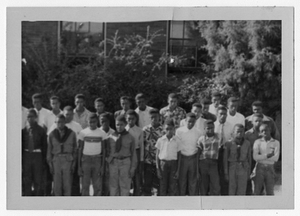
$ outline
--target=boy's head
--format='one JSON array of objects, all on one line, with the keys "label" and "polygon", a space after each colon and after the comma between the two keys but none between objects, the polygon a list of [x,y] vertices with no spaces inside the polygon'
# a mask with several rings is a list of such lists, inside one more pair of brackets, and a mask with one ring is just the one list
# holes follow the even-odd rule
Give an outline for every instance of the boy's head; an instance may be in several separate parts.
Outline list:
[{"label": "boy's head", "polygon": [[151,121],[151,125],[154,126],[156,126],[160,124],[160,117],[159,110],[157,109],[151,109],[149,112]]},{"label": "boy's head", "polygon": [[29,108],[31,109],[28,109],[27,118],[28,123],[31,125],[32,125],[36,122],[37,118],[37,113],[33,108]]},{"label": "boy's head", "polygon": [[77,94],[75,97],[75,103],[76,109],[83,109],[85,104],[85,96],[82,94]]},{"label": "boy's head", "polygon": [[55,122],[57,126],[58,131],[59,130],[63,130],[65,126],[66,120],[65,116],[62,114],[60,114],[56,116]]},{"label": "boy's head", "polygon": [[105,113],[101,114],[99,118],[100,120],[100,125],[104,128],[109,128],[110,120],[110,114],[108,113]]},{"label": "boy's head", "polygon": [[194,113],[196,115],[196,119],[197,119],[201,116],[202,112],[202,105],[199,103],[194,103],[192,106],[191,113]]},{"label": "boy's head", "polygon": [[66,106],[65,108],[64,106],[63,113],[64,114],[66,123],[68,123],[72,121],[73,119],[73,114],[74,116],[73,109],[71,106]]},{"label": "boy's head", "polygon": [[32,103],[35,109],[36,108],[38,110],[40,110],[42,107],[42,94],[38,93],[37,93],[33,95],[32,98]]},{"label": "boy's head", "polygon": [[237,111],[238,105],[239,102],[237,98],[233,97],[231,97],[227,100],[227,104],[228,110],[231,115],[235,115]]},{"label": "boy's head", "polygon": [[132,127],[137,124],[138,119],[138,115],[135,111],[130,109],[130,111],[129,109],[126,113],[126,120],[130,128],[131,127]]},{"label": "boy's head", "polygon": [[254,101],[252,104],[252,109],[253,113],[258,113],[262,114],[263,112],[262,106],[263,108],[263,106],[261,101]]},{"label": "boy's head", "polygon": [[272,138],[271,137],[271,132],[270,127],[266,124],[262,124],[259,128],[260,134],[263,138],[268,139]]},{"label": "boy's head", "polygon": [[255,113],[254,115],[253,113],[252,124],[254,129],[258,131],[259,131],[259,128],[262,123],[263,117],[264,116],[260,113]]},{"label": "boy's head", "polygon": [[243,125],[241,124],[237,124],[234,126],[233,133],[233,137],[238,139],[242,139],[244,136],[244,130],[245,130]]},{"label": "boy's head", "polygon": [[130,109],[131,103],[130,97],[126,96],[122,96],[120,99],[120,104],[122,108],[122,109],[126,111]]},{"label": "boy's head", "polygon": [[207,120],[206,122],[205,120],[204,126],[205,132],[208,137],[209,135],[209,137],[214,135],[214,122],[211,120]]},{"label": "boy's head", "polygon": [[203,99],[201,102],[202,108],[202,112],[203,114],[207,114],[209,110],[209,107],[211,103],[210,100],[206,99]]},{"label": "boy's head", "polygon": [[168,103],[170,108],[175,108],[177,107],[179,98],[177,94],[173,93],[172,93],[168,95]]},{"label": "boy's head", "polygon": [[50,99],[50,105],[53,111],[54,110],[59,110],[60,108],[60,100],[58,96],[52,96]]},{"label": "boy's head", "polygon": [[125,129],[126,123],[127,125],[126,119],[124,115],[121,115],[117,117],[116,120],[116,129],[118,133],[120,133],[124,131]]},{"label": "boy's head", "polygon": [[97,113],[102,113],[104,112],[105,104],[103,99],[101,98],[97,98],[96,100],[95,98],[94,105]]},{"label": "boy's head", "polygon": [[220,104],[217,110],[217,117],[220,123],[222,124],[226,122],[227,114],[227,110],[225,106],[221,105]]},{"label": "boy's head", "polygon": [[187,127],[189,130],[193,128],[195,124],[196,120],[196,115],[193,113],[188,113],[186,118],[187,126]]},{"label": "boy's head", "polygon": [[142,93],[140,93],[136,95],[135,100],[137,105],[139,109],[144,110],[146,109],[146,96]]},{"label": "boy's head", "polygon": [[216,109],[219,105],[221,101],[221,94],[218,92],[216,91],[212,93],[212,97],[211,101],[214,105],[214,106]]},{"label": "boy's head", "polygon": [[166,119],[164,125],[164,130],[166,134],[166,136],[171,137],[174,135],[175,131],[175,124],[173,119]]},{"label": "boy's head", "polygon": [[97,127],[98,120],[98,116],[94,113],[90,113],[88,117],[88,123],[89,127],[91,130],[95,130]]}]

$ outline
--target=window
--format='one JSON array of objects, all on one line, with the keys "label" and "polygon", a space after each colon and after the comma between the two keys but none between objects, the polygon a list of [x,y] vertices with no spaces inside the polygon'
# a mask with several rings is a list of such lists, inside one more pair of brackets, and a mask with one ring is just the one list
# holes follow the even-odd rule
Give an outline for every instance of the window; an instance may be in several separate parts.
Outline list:
[{"label": "window", "polygon": [[201,54],[204,51],[201,48],[203,41],[197,28],[197,21],[170,21],[170,28],[169,49],[170,55],[177,56],[184,56],[186,59],[181,67],[184,68],[193,68],[200,67],[200,63],[199,61]]},{"label": "window", "polygon": [[101,42],[104,38],[104,23],[88,22],[67,22],[63,21],[61,24],[61,44],[66,51],[68,55],[83,56],[88,56],[92,55],[101,51]]}]

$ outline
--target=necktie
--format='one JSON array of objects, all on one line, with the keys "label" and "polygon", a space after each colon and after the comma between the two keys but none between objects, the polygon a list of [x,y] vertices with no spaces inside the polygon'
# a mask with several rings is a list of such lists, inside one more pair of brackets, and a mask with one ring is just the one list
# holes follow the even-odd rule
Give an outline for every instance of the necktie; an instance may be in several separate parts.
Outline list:
[{"label": "necktie", "polygon": [[115,152],[117,153],[121,150],[122,144],[122,136],[126,135],[128,133],[125,129],[123,132],[119,133],[118,132],[118,137],[116,141],[116,145]]},{"label": "necktie", "polygon": [[28,149],[30,153],[32,153],[34,149],[33,133],[33,131],[31,127],[29,129],[29,135],[28,139],[29,137],[28,144]]}]

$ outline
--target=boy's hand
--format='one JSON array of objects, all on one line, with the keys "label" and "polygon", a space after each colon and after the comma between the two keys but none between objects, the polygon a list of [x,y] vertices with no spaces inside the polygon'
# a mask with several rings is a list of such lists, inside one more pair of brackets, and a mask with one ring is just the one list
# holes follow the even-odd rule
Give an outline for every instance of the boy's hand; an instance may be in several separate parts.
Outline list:
[{"label": "boy's hand", "polygon": [[131,168],[129,171],[129,178],[133,178],[135,173],[135,170]]},{"label": "boy's hand", "polygon": [[83,176],[83,171],[81,167],[78,167],[78,174],[79,176]]},{"label": "boy's hand", "polygon": [[54,175],[54,171],[53,166],[50,162],[49,167],[49,168],[51,175]]},{"label": "boy's hand", "polygon": [[160,169],[157,169],[157,175],[159,179],[162,179],[162,177]]},{"label": "boy's hand", "polygon": [[174,179],[178,179],[179,175],[179,172],[177,170],[174,176]]},{"label": "boy's hand", "polygon": [[274,156],[275,155],[273,150],[271,153],[267,154],[267,158],[270,158]]},{"label": "boy's hand", "polygon": [[225,174],[224,178],[225,176],[225,181],[228,182],[229,181],[229,177],[228,174]]}]

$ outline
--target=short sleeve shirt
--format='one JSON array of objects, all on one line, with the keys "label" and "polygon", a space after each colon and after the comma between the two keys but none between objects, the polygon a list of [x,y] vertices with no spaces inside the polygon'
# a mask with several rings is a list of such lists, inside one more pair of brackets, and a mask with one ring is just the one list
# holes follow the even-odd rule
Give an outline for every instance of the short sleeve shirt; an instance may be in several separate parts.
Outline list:
[{"label": "short sleeve shirt", "polygon": [[160,160],[177,160],[177,154],[181,149],[180,140],[177,136],[173,136],[170,140],[164,134],[164,136],[158,139],[156,143],[155,147],[160,151],[158,156]]},{"label": "short sleeve shirt", "polygon": [[215,134],[215,135],[211,137],[207,137],[206,135],[200,137],[197,143],[201,153],[199,158],[200,160],[207,159],[218,159],[219,155],[218,156],[220,143],[219,138],[217,134]]},{"label": "short sleeve shirt", "polygon": [[85,142],[84,143],[83,154],[86,155],[97,155],[101,153],[102,152],[101,145],[104,140],[108,137],[106,133],[100,129],[98,128],[94,130],[89,129],[91,128],[86,128],[79,133],[78,139]]}]

